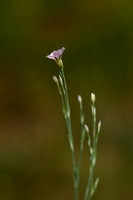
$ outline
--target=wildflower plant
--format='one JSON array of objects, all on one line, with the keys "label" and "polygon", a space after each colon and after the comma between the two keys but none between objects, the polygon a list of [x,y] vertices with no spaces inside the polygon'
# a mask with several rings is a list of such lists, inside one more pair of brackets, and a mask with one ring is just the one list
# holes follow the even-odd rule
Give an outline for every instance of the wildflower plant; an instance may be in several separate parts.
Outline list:
[{"label": "wildflower plant", "polygon": [[73,172],[74,182],[74,186],[75,200],[78,200],[79,188],[80,176],[80,172],[82,157],[83,150],[84,146],[85,136],[87,137],[87,143],[89,151],[89,171],[88,180],[84,196],[84,200],[91,200],[94,194],[98,184],[99,180],[98,177],[94,182],[94,170],[96,162],[97,154],[97,147],[99,135],[101,127],[101,122],[98,123],[98,127],[96,124],[96,112],[95,101],[96,99],[95,94],[91,93],[91,100],[92,104],[91,108],[92,110],[93,128],[93,132],[91,137],[88,126],[85,124],[84,119],[83,108],[82,103],[82,99],[80,95],[78,95],[78,99],[80,110],[80,115],[81,131],[81,135],[80,150],[79,154],[78,163],[76,163],[74,146],[72,130],[71,123],[70,107],[68,94],[67,85],[64,72],[64,68],[62,59],[62,55],[65,49],[64,46],[63,48],[56,51],[53,51],[50,55],[46,56],[47,58],[55,60],[55,61],[59,67],[59,77],[53,76],[53,79],[57,86],[62,103],[62,109],[63,115],[65,119],[68,133],[68,139],[71,151],[72,156]]}]

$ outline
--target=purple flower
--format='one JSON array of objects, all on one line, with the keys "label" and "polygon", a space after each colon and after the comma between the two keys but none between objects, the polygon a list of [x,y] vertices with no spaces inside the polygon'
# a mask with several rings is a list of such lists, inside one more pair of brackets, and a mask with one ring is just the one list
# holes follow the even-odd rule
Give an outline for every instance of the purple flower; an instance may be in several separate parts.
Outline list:
[{"label": "purple flower", "polygon": [[53,51],[50,55],[46,56],[47,58],[55,60],[58,59],[60,59],[65,49],[64,46],[63,48],[56,51]]},{"label": "purple flower", "polygon": [[57,64],[59,67],[63,67],[63,63],[61,58],[63,53],[65,49],[63,46],[62,48],[56,51],[53,51],[50,55],[46,56],[47,58],[55,60]]}]

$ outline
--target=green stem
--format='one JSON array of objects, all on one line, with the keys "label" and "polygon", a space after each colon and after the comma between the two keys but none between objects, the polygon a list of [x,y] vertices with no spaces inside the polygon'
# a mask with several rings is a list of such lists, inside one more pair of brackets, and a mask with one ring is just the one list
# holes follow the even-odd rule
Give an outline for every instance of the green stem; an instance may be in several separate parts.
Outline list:
[{"label": "green stem", "polygon": [[88,198],[88,194],[89,196],[89,200],[90,200],[91,184],[92,184],[93,175],[94,169],[92,165],[93,164],[91,164],[89,172],[89,175],[88,182],[85,194],[84,200],[87,200]]},{"label": "green stem", "polygon": [[66,107],[66,121],[68,132],[68,137],[71,151],[72,155],[73,170],[74,180],[75,197],[75,200],[78,200],[78,174],[76,164],[75,158],[74,147],[73,138],[71,124],[70,112],[70,108],[68,94],[66,81],[63,68],[60,70],[60,74],[62,78],[64,86],[65,92],[64,91],[64,96]]},{"label": "green stem", "polygon": [[[92,196],[91,193],[92,195],[93,185],[93,177],[94,171],[96,160],[96,153],[97,143],[96,128],[96,110],[94,104],[92,106],[93,125],[93,146],[91,147],[92,146],[88,143],[89,150],[90,154],[90,165],[89,174],[88,183],[86,188],[84,200],[91,200]],[[88,137],[89,139],[89,134]]]},{"label": "green stem", "polygon": [[81,129],[81,135],[80,150],[78,164],[78,186],[79,188],[79,183],[80,171],[82,156],[84,144],[85,134],[84,121],[83,108],[82,104],[82,100],[81,96],[78,96],[79,100],[78,98],[79,102],[80,108],[80,115]]}]

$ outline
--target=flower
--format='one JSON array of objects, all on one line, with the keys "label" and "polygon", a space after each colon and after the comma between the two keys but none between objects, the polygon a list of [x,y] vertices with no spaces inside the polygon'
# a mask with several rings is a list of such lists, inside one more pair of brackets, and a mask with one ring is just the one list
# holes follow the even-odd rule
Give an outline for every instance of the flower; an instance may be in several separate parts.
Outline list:
[{"label": "flower", "polygon": [[56,51],[54,51],[49,55],[46,56],[47,58],[55,60],[58,66],[62,68],[63,66],[62,58],[61,58],[63,53],[65,49],[63,46],[62,48]]},{"label": "flower", "polygon": [[50,55],[46,56],[47,58],[55,60],[61,58],[62,55],[65,49],[64,46],[63,48],[56,51],[53,51]]}]

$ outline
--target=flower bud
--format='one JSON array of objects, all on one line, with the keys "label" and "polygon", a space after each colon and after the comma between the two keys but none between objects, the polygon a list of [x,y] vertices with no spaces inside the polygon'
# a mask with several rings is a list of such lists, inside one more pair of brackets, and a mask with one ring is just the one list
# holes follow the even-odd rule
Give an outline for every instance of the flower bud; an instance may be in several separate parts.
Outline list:
[{"label": "flower bud", "polygon": [[53,79],[55,83],[58,83],[58,80],[56,76],[53,76]]},{"label": "flower bud", "polygon": [[91,93],[91,100],[94,105],[95,102],[95,98],[96,100],[95,95],[94,93],[93,93]]},{"label": "flower bud", "polygon": [[61,84],[62,85],[63,85],[63,81],[61,76],[59,74],[59,80]]},{"label": "flower bud", "polygon": [[82,99],[80,95],[78,95],[78,99],[79,103],[82,103]]},{"label": "flower bud", "polygon": [[99,121],[98,126],[98,132],[100,132],[101,126],[101,121]]},{"label": "flower bud", "polygon": [[87,125],[85,123],[84,128],[87,133],[89,132],[89,129]]}]

